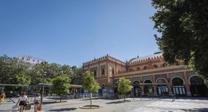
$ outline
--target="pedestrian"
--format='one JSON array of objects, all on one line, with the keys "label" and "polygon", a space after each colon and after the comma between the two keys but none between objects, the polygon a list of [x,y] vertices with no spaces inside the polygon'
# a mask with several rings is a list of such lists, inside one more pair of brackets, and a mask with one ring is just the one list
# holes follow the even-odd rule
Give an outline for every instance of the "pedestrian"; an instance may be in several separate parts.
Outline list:
[{"label": "pedestrian", "polygon": [[37,112],[44,112],[42,108],[42,104],[39,104],[37,108]]},{"label": "pedestrian", "polygon": [[28,101],[28,96],[27,98],[26,92],[21,92],[19,99],[16,105],[19,105],[19,108],[20,112],[23,112],[24,111]]},{"label": "pedestrian", "polygon": [[5,96],[6,96],[4,92],[1,92],[0,97],[0,104],[4,102]]},{"label": "pedestrian", "polygon": [[38,112],[38,109],[40,105],[41,105],[40,100],[41,99],[39,94],[35,94],[34,101],[34,112]]}]

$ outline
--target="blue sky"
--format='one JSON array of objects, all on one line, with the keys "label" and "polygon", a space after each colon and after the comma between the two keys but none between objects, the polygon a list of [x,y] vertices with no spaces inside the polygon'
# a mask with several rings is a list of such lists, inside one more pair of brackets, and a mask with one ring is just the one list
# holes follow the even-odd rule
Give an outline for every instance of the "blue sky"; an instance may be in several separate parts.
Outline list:
[{"label": "blue sky", "polygon": [[32,56],[61,64],[76,65],[80,66],[84,62],[108,54],[124,61],[137,56],[144,56],[153,54],[155,52],[159,51],[153,35],[157,32],[153,28],[154,24],[150,18],[154,13],[154,9],[151,5],[151,0],[0,0],[0,55],[5,54],[9,56],[20,56],[27,55]]}]

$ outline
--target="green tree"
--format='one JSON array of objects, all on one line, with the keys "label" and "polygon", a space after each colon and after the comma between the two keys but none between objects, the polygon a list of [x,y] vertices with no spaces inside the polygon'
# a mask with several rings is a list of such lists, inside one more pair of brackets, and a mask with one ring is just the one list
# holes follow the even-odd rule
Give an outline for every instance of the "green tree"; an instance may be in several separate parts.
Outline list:
[{"label": "green tree", "polygon": [[92,93],[93,93],[97,92],[100,87],[99,85],[94,78],[92,73],[88,71],[86,71],[83,75],[84,79],[83,77],[83,85],[82,85],[84,89],[86,89],[90,94],[90,105],[92,105]]},{"label": "green tree", "polygon": [[16,80],[17,84],[30,85],[31,81],[31,79],[30,75],[23,71],[21,71],[17,73],[16,76]]},{"label": "green tree", "polygon": [[166,61],[172,64],[176,63],[178,60],[183,61],[184,64],[190,65],[197,71],[202,75],[208,78],[208,42],[208,31],[207,33],[208,25],[208,1],[206,0],[152,0],[152,4],[155,8],[157,10],[153,17],[152,18],[155,23],[155,27],[158,31],[160,34],[155,36],[158,44],[160,48],[163,52],[163,55]]},{"label": "green tree", "polygon": [[31,64],[27,63],[21,61],[16,58],[12,58],[5,55],[4,56],[0,56],[0,81],[1,83],[10,84],[16,84],[17,82],[16,78],[17,79],[16,75],[19,74],[23,73],[27,75],[28,77],[29,73],[28,75],[29,71],[28,73],[30,66],[31,68]]},{"label": "green tree", "polygon": [[82,68],[75,68],[77,69],[72,69],[73,73],[72,74],[72,83],[75,84],[81,85],[83,81],[83,76],[82,78],[83,70]]},{"label": "green tree", "polygon": [[126,93],[130,92],[132,88],[131,81],[129,79],[121,78],[120,78],[118,82],[118,88],[117,88],[119,93],[123,95],[124,96],[124,100],[125,102]]},{"label": "green tree", "polygon": [[61,103],[62,96],[67,94],[69,90],[70,86],[70,78],[65,74],[61,74],[63,75],[59,75],[54,78],[52,82],[53,86],[52,87],[52,92],[60,96],[60,101]]},{"label": "green tree", "polygon": [[61,65],[61,70],[63,74],[66,74],[71,75],[72,73],[72,68],[68,65],[63,65],[62,67]]},{"label": "green tree", "polygon": [[32,80],[32,84],[37,85],[35,84],[44,83],[52,83],[49,81],[52,81],[50,80],[60,74],[64,74],[61,71],[61,65],[53,63],[49,64],[51,63],[45,62],[41,62],[43,63],[37,64],[34,66],[33,66],[31,74],[33,79],[35,80]]}]

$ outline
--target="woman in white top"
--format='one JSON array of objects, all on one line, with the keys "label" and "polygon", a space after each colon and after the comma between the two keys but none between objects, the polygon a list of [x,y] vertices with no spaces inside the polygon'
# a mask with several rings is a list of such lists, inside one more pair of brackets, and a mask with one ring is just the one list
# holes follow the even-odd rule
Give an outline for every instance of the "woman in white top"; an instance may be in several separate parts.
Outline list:
[{"label": "woman in white top", "polygon": [[25,107],[27,104],[28,99],[26,93],[24,92],[22,92],[20,96],[18,101],[20,108],[20,112],[23,112]]}]

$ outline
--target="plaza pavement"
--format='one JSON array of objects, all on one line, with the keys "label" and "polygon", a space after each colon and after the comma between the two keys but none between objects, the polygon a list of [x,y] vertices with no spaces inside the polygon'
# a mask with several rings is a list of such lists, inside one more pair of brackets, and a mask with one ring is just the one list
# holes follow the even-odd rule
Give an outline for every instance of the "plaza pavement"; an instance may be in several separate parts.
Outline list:
[{"label": "plaza pavement", "polygon": [[[83,99],[71,99],[64,101],[66,102],[59,103],[55,103],[54,104],[55,100],[48,99],[44,99],[44,102],[48,102],[48,104],[44,104],[43,106],[44,112],[208,112],[208,99],[202,99],[204,98],[196,99],[175,99],[175,100],[167,98],[166,99],[158,98],[128,98],[129,102],[121,103],[122,99],[114,100],[101,99],[97,99],[93,100],[93,104],[99,105],[102,107],[98,109],[90,109],[92,110],[86,109],[82,109],[78,107],[82,106],[87,105],[89,104],[89,100]],[[0,112],[12,112],[12,107],[14,103],[6,101],[4,104],[0,104]],[[33,108],[31,110],[26,112],[33,112]]]}]

